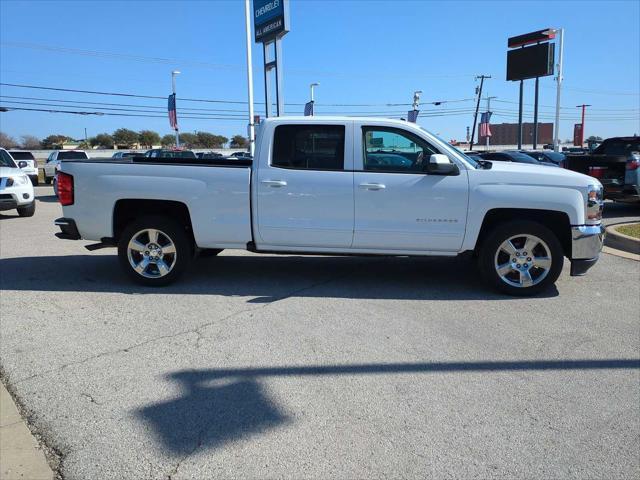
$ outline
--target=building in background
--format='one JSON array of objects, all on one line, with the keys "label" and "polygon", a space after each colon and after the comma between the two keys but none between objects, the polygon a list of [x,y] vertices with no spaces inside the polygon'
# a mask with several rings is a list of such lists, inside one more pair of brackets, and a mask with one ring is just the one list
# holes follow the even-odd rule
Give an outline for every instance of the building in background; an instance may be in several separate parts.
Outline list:
[{"label": "building in background", "polygon": [[[518,123],[502,123],[500,124],[491,124],[490,128],[492,134],[489,138],[489,145],[516,145],[518,142]],[[538,123],[538,145],[548,144],[553,142],[553,123]],[[532,144],[534,127],[534,123],[523,123],[523,144]],[[484,146],[486,142],[485,137],[478,134],[478,146]]]}]

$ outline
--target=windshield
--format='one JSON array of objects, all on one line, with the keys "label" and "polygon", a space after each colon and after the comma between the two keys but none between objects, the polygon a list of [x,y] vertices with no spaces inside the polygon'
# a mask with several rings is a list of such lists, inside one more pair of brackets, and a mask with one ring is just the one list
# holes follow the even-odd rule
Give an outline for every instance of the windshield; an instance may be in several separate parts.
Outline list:
[{"label": "windshield", "polygon": [[0,166],[2,167],[17,168],[17,166],[13,160],[9,153],[4,150],[0,150]]},{"label": "windshield", "polygon": [[13,158],[15,160],[34,160],[34,156],[30,152],[18,151],[13,151],[9,153]]},{"label": "windshield", "polygon": [[447,152],[461,157],[469,164],[474,168],[478,168],[479,164],[476,160],[465,154],[457,148],[452,146],[447,142],[441,138],[420,126],[421,129],[439,141],[438,146],[442,148]]},{"label": "windshield", "polygon": [[84,152],[76,151],[60,151],[58,154],[58,160],[84,159],[88,159],[88,155]]}]

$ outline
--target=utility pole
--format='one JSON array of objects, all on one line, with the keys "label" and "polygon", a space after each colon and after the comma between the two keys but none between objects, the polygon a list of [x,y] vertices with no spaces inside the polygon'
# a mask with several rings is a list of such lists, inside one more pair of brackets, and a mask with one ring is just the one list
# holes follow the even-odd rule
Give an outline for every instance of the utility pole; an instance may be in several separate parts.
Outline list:
[{"label": "utility pole", "polygon": [[585,121],[585,113],[586,107],[589,107],[593,105],[585,104],[580,105],[576,106],[576,108],[581,108],[582,110],[581,128],[580,133],[580,146],[582,147],[584,144]]},{"label": "utility pole", "polygon": [[[175,70],[171,72],[172,74],[172,92],[174,96],[174,100],[175,99],[176,89],[176,84],[175,77],[182,72],[179,72],[181,71]],[[179,132],[177,126],[176,127],[175,131],[176,141],[176,148],[179,148],[180,145],[179,140]],[[176,118],[177,116],[177,111],[176,112]],[[177,110],[177,106],[176,105],[176,110]]]},{"label": "utility pole", "polygon": [[560,108],[561,90],[561,86],[563,79],[563,53],[564,33],[564,29],[560,28],[561,29],[553,29],[552,31],[559,34],[558,43],[558,48],[559,52],[558,57],[558,70],[556,79],[557,81],[556,109],[555,114],[554,139],[554,151],[560,151],[559,128],[560,124]]},{"label": "utility pole", "polygon": [[[487,103],[487,113],[491,114],[490,113],[491,111],[490,108],[490,103],[492,99],[499,98],[496,96],[488,96],[486,97]],[[489,148],[490,138],[487,134],[485,137],[485,145],[487,151]]]},{"label": "utility pole", "polygon": [[253,157],[255,148],[255,135],[254,112],[253,83],[252,60],[251,24],[250,0],[245,0],[245,18],[246,40],[247,75],[248,89],[248,113],[249,119],[248,126],[249,148],[249,152]]},{"label": "utility pole", "polygon": [[[85,137],[85,143],[88,143],[88,139],[86,126],[84,129]],[[584,110],[583,112],[583,123],[584,121]]]},{"label": "utility pole", "polygon": [[476,108],[475,110],[473,126],[471,136],[469,147],[469,150],[472,150],[473,146],[475,132],[480,102],[482,93],[483,83],[485,78],[488,79],[492,77],[485,75],[481,75],[476,77],[476,81],[479,78],[481,81],[480,86],[478,92],[478,96]]}]

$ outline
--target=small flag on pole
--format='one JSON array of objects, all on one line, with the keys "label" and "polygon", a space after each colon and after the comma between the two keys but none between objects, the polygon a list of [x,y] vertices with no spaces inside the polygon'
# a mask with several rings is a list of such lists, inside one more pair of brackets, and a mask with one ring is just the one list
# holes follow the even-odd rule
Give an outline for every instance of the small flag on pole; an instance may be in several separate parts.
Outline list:
[{"label": "small flag on pole", "polygon": [[481,122],[479,126],[479,136],[484,137],[491,137],[492,135],[490,128],[490,119],[493,112],[486,112],[481,114]]},{"label": "small flag on pole", "polygon": [[168,112],[170,127],[177,131],[178,129],[177,117],[176,106],[176,96],[177,95],[173,94],[168,96]]},{"label": "small flag on pole", "polygon": [[407,116],[408,122],[415,123],[416,123],[418,117],[419,111],[420,110],[409,110]]},{"label": "small flag on pole", "polygon": [[304,116],[313,116],[314,114],[314,101],[310,101],[306,103],[304,109]]}]

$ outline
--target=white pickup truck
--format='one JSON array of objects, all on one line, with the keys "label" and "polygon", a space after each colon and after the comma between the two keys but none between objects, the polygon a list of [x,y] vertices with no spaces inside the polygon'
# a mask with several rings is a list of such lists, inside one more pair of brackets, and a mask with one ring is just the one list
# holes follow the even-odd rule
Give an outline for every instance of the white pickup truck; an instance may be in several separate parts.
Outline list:
[{"label": "white pickup truck", "polygon": [[571,260],[571,276],[583,275],[597,260],[603,244],[602,211],[602,186],[595,178],[562,169],[511,163],[477,162],[415,124],[397,120],[347,117],[280,117],[263,121],[258,130],[255,159],[251,160],[201,160],[130,157],[122,159],[63,160],[58,173],[58,190],[65,217],[56,220],[59,238],[96,240],[88,249],[116,246],[122,266],[132,279],[146,285],[166,285],[181,275],[198,253],[214,255],[225,249],[245,249],[255,252],[274,253],[421,256],[453,256],[472,251],[478,259],[480,272],[491,285],[511,295],[534,295],[555,282],[561,272],[565,256]]}]

